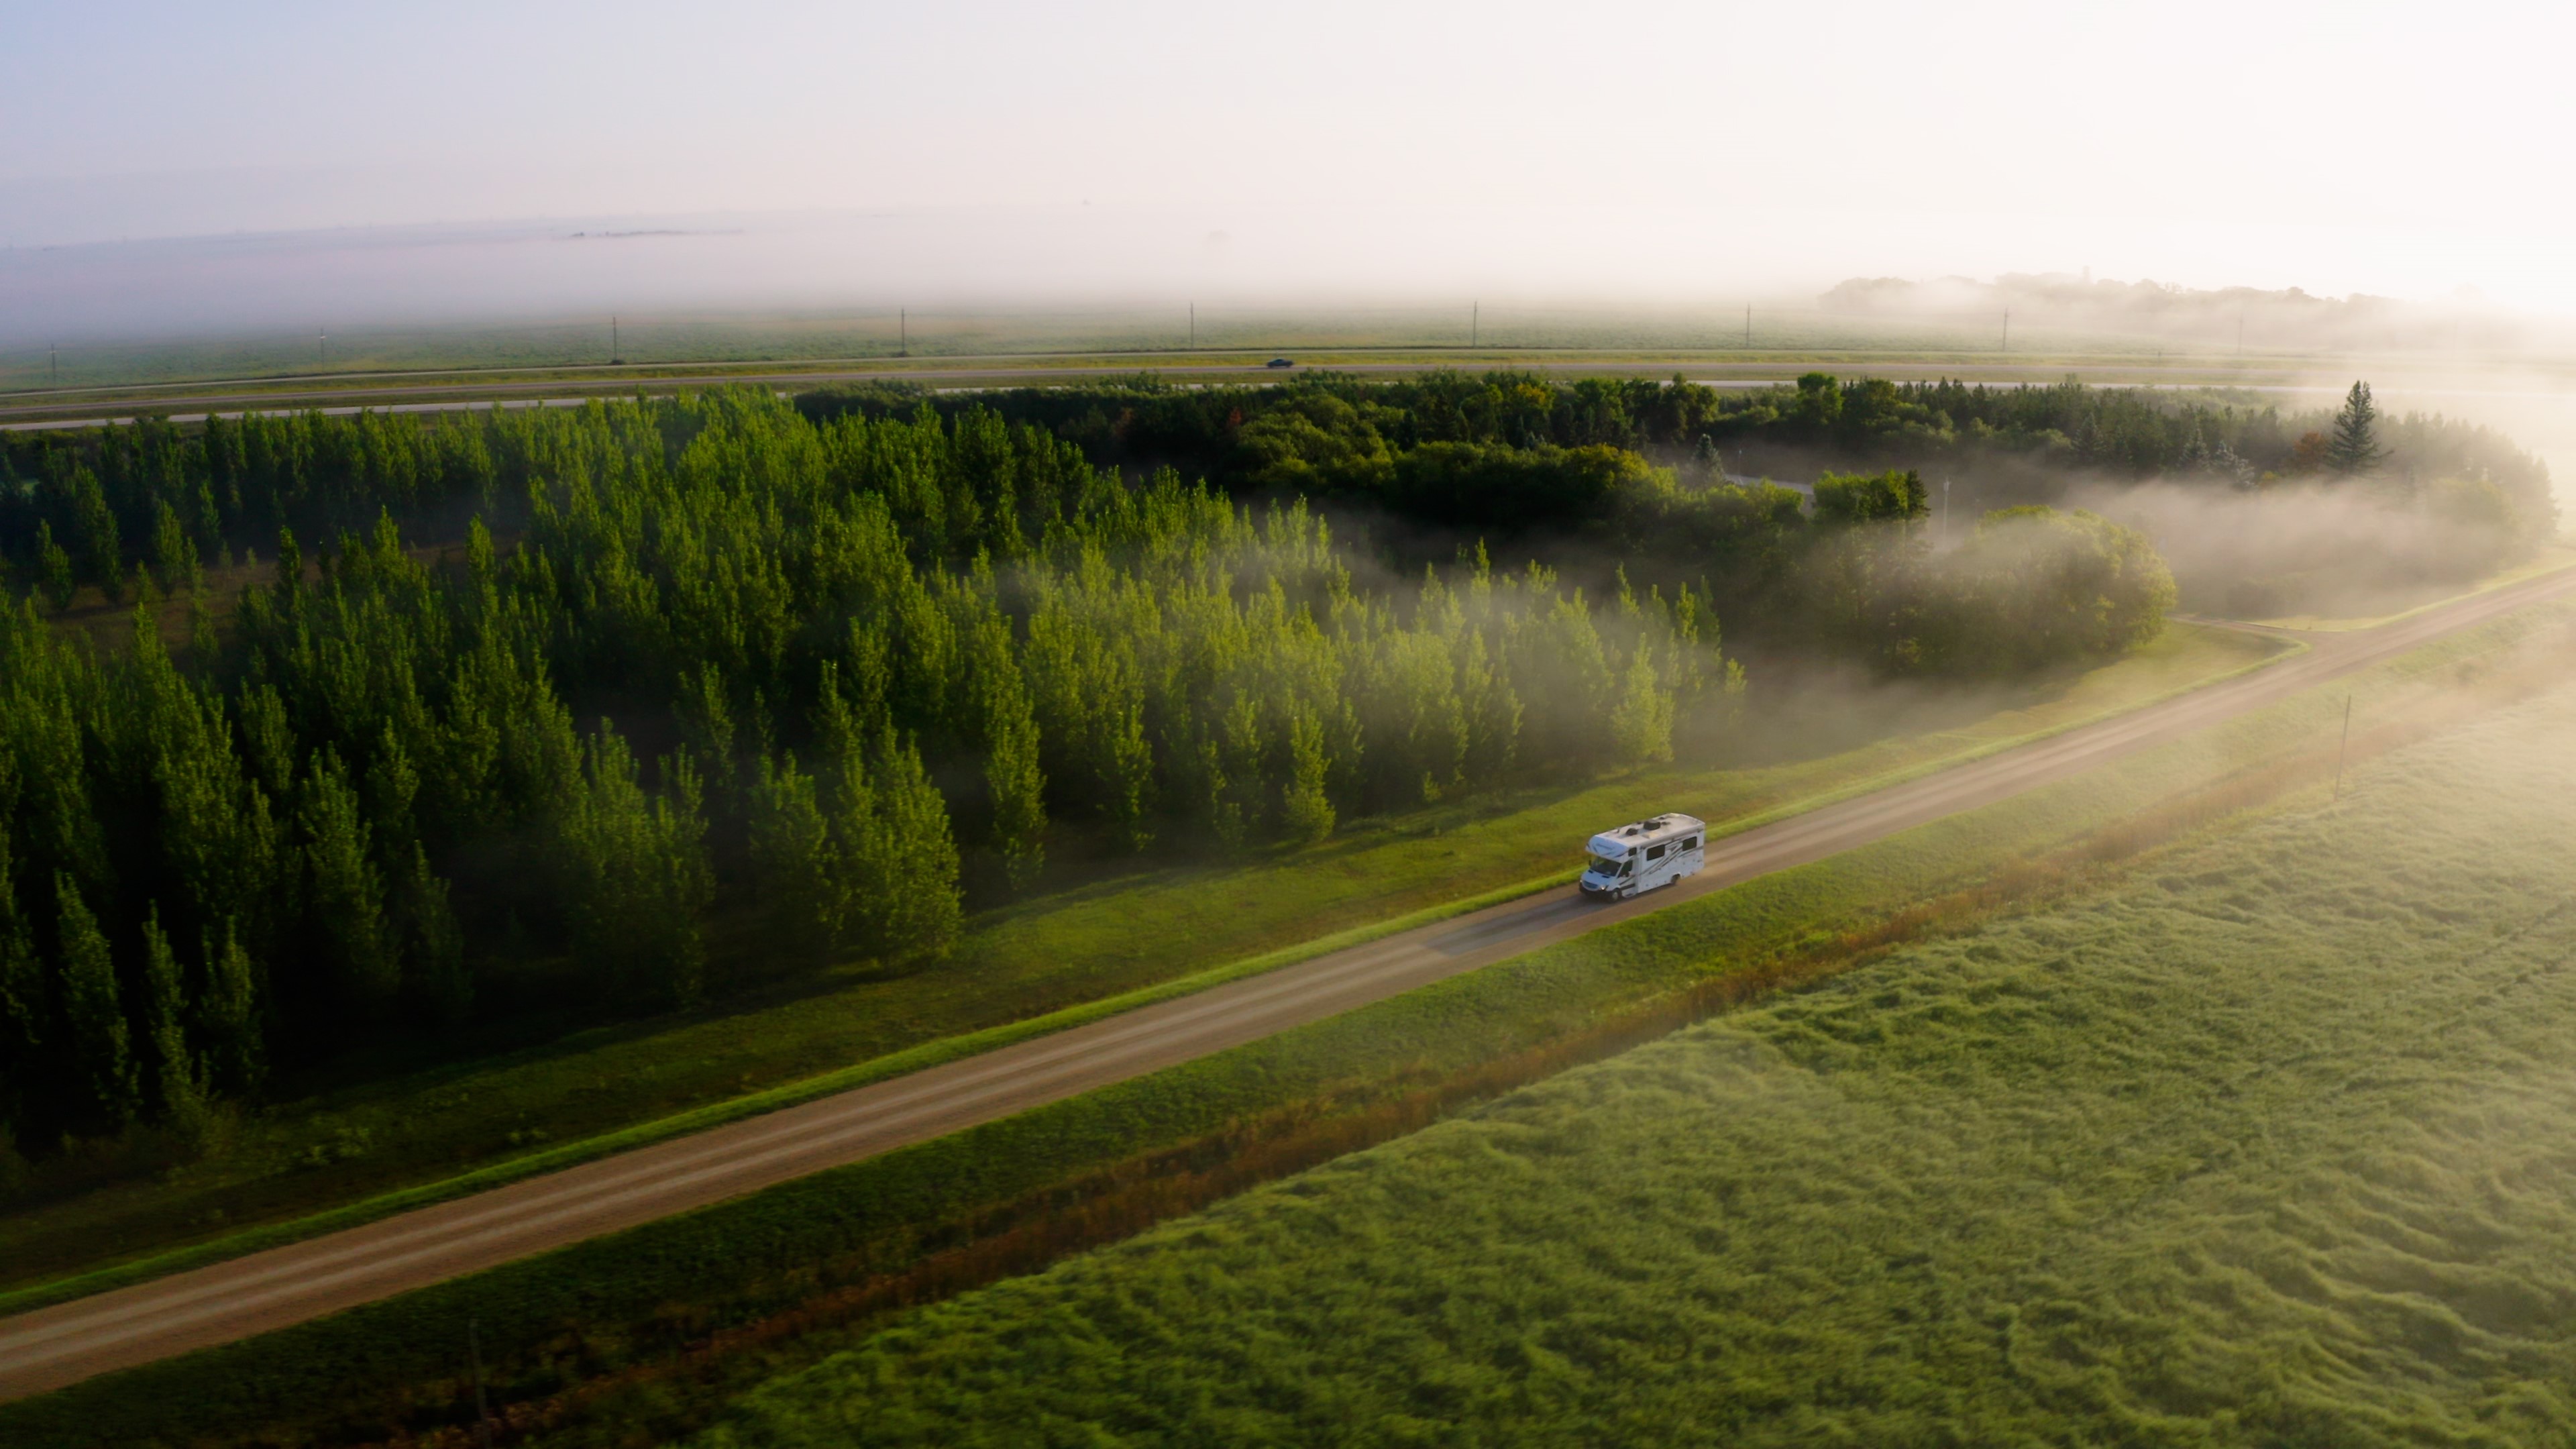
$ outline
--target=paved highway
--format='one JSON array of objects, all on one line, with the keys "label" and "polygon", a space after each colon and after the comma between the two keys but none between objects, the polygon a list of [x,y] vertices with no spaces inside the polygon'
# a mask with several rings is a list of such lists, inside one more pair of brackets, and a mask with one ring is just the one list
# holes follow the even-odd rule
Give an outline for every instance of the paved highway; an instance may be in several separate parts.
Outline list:
[{"label": "paved highway", "polygon": [[840,1166],[1217,1052],[1979,806],[1993,803],[2223,721],[2526,605],[2576,594],[2574,570],[2464,600],[2366,631],[2310,636],[2311,652],[2185,696],[1709,843],[1703,874],[1645,897],[1610,905],[1586,904],[1569,889],[1518,901],[959,1061],[360,1227],[0,1321],[0,1399],[26,1396],[181,1352],[240,1339]]}]

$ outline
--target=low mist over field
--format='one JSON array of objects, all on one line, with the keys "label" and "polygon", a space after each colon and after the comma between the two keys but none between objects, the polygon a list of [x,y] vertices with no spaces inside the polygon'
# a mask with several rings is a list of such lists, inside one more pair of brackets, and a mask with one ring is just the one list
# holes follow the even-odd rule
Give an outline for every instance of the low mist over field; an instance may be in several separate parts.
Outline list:
[{"label": "low mist over field", "polygon": [[2576,1444],[2576,1078],[2576,272],[2564,47],[2531,7],[2156,6],[1081,0],[36,5],[0,6],[0,1444],[8,1449],[1183,1444],[2557,1446]]},{"label": "low mist over field", "polygon": [[[2010,3],[1939,16],[1878,4],[1839,11],[1828,40],[1789,12],[1645,3],[1596,8],[1579,25],[1541,4],[1310,7],[1296,19],[1240,7],[1139,3],[1060,9],[996,1],[928,11],[776,2],[737,8],[720,27],[679,6],[453,6],[425,24],[399,11],[229,16],[130,2],[23,15],[1,64],[0,340],[722,306],[1241,304],[1799,305],[1931,311],[2102,310],[2001,278],[2119,278],[2123,286],[2403,300],[2409,347],[2515,344],[2510,318],[2576,309],[2576,286],[2543,238],[2571,219],[2536,147],[2567,129],[2564,91],[2511,12],[2458,14],[2433,31],[2378,15],[2338,21],[2212,5],[2170,6],[2147,34],[2113,16]],[[2390,341],[2381,304],[2352,301],[2356,322],[2305,330],[2374,348]],[[2252,309],[2250,347],[2306,347],[2271,325],[2282,308]],[[1888,96],[1895,107],[1818,105],[1822,94]],[[2232,314],[2193,328],[2234,342]]]}]

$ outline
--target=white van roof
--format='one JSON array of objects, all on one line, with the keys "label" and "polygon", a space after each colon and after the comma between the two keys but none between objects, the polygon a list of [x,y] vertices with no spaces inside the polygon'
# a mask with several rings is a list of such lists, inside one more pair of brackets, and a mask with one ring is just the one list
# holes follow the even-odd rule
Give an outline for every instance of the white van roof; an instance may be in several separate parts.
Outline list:
[{"label": "white van roof", "polygon": [[1613,857],[1625,855],[1631,848],[1646,846],[1703,830],[1704,822],[1697,818],[1681,814],[1666,814],[1614,828],[1594,836],[1587,847],[1593,854]]}]

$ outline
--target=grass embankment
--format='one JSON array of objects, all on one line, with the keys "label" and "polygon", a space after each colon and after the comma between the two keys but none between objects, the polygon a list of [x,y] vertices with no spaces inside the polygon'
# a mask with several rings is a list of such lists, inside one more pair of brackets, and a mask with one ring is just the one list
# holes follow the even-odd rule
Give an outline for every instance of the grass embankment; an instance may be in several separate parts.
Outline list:
[{"label": "grass embankment", "polygon": [[1679,807],[1731,828],[2156,699],[2262,663],[2287,645],[2239,633],[2180,625],[2127,661],[2006,693],[1932,695],[1787,726],[1748,721],[1746,748],[1790,757],[1765,765],[1647,771],[1581,788],[1495,794],[1356,828],[1312,850],[1145,871],[1067,891],[976,920],[950,961],[899,979],[830,972],[696,1014],[592,1030],[541,1047],[291,1098],[243,1124],[206,1159],[0,1214],[1,1313],[229,1255],[880,1078],[1185,987],[1201,986],[1569,878],[1575,845],[1603,824]]},{"label": "grass embankment", "polygon": [[[1312,1027],[746,1199],[245,1343],[118,1375],[0,1411],[0,1435],[13,1443],[330,1442],[456,1422],[470,1398],[461,1353],[466,1320],[477,1318],[502,1399],[572,1442],[642,1442],[690,1428],[718,1385],[809,1355],[847,1324],[1110,1239],[1256,1179],[1418,1126],[1453,1105],[1672,1026],[1731,986],[1752,987],[1835,965],[1941,918],[1914,905],[1953,891],[1954,918],[2009,900],[2031,857],[2110,839],[2122,850],[2202,816],[2139,812],[2330,735],[2344,698],[2339,685],[2075,781],[1620,926]],[[2575,612],[2541,610],[2410,655],[2352,682],[2366,723],[2429,697],[2458,699],[2463,671],[2544,620],[2561,624]],[[2203,808],[2224,809],[2299,777],[2283,776],[2249,792],[2224,784]]]},{"label": "grass embankment", "polygon": [[2459,598],[2483,594],[2576,566],[2576,546],[2558,542],[2541,546],[2531,558],[2511,568],[2502,569],[2465,587],[2448,583],[2430,583],[2388,594],[2379,612],[2366,616],[2295,615],[2252,621],[2271,627],[2310,632],[2350,632],[2378,627],[2417,614]]},{"label": "grass embankment", "polygon": [[1078,1261],[917,1314],[846,1355],[761,1390],[699,1444],[711,1449],[815,1445],[1415,1442],[1715,1444],[2566,1444],[2576,1433],[2576,1084],[2565,1067],[2576,1024],[2576,692],[2562,691],[2360,771],[2344,793],[2165,857],[2120,890],[1902,951],[1817,988],[1746,1010]]}]

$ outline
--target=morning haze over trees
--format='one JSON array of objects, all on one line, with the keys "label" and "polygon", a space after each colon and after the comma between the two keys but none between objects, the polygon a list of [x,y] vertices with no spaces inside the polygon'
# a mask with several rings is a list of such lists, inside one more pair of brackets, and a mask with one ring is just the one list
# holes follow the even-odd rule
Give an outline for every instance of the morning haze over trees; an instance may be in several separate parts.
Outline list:
[{"label": "morning haze over trees", "polygon": [[[2152,479],[2229,506],[2316,484],[2367,496],[2373,517],[2445,519],[2475,546],[2390,567],[2486,568],[2555,530],[2545,472],[2500,437],[2433,417],[2378,418],[2365,385],[2318,425],[2248,403],[2089,389],[1847,383],[1820,373],[1766,392],[1502,373],[1187,391],[1140,383],[936,398],[886,387],[784,400],[762,393],[425,418],[282,416],[10,440],[0,463],[0,997],[0,1124],[21,1153],[151,1125],[185,1137],[271,1079],[376,1043],[437,1044],[468,1023],[558,1024],[678,1006],[821,961],[875,958],[895,970],[936,955],[966,913],[1110,864],[1321,841],[1345,821],[1507,784],[1563,782],[1720,749],[1771,660],[1818,656],[1878,674],[1972,683],[2113,658],[2158,634],[2176,588],[2159,546],[2111,506],[2065,508],[2079,486]],[[1929,476],[1978,477],[1977,516],[1943,520]],[[104,645],[73,625],[103,604],[132,610],[132,627]],[[1742,477],[1813,477],[1812,496]]]}]

